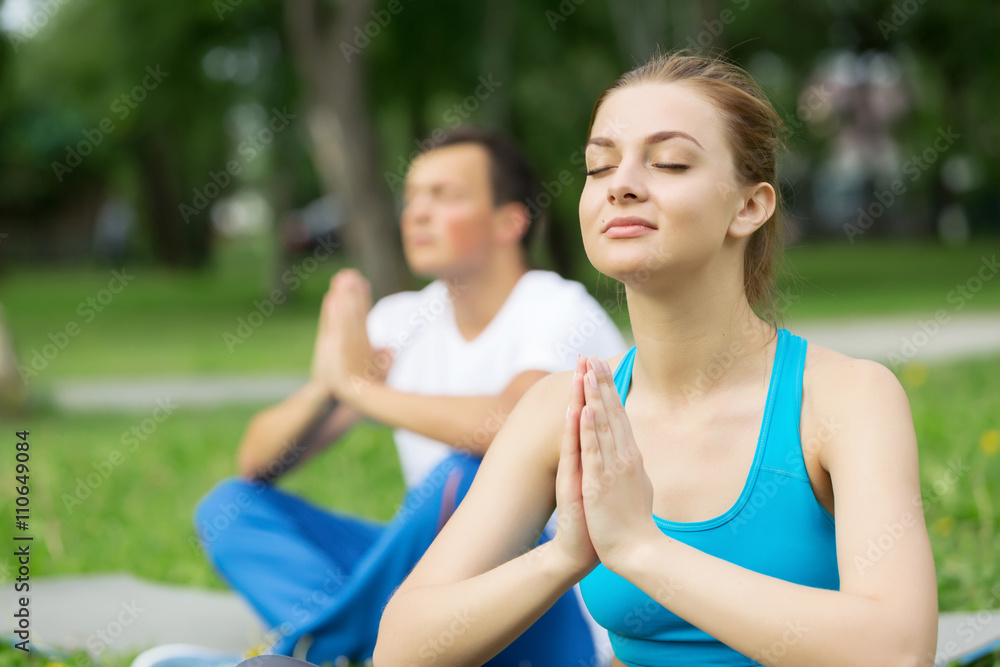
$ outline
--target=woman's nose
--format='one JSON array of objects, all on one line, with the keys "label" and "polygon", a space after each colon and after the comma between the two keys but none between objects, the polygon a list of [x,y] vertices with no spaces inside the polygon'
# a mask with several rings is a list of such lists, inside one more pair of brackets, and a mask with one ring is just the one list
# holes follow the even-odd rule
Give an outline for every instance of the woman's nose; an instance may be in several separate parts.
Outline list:
[{"label": "woman's nose", "polygon": [[608,185],[607,198],[610,203],[624,203],[628,201],[641,201],[646,199],[648,194],[641,167],[630,162],[623,160],[615,170]]}]

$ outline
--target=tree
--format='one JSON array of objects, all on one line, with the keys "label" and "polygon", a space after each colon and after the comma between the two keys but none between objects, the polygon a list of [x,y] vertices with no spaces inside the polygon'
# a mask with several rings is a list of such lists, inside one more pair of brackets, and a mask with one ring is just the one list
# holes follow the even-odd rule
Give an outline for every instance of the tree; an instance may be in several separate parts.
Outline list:
[{"label": "tree", "polygon": [[[289,40],[303,85],[306,123],[312,142],[311,153],[318,174],[326,190],[338,194],[346,214],[345,236],[348,252],[356,258],[372,285],[374,298],[400,290],[407,280],[389,195],[381,175],[366,96],[366,77],[363,52],[370,38],[364,31],[365,24],[372,24],[381,31],[382,24],[369,13],[370,0],[345,0],[338,9],[320,7],[315,0],[290,0],[286,5],[286,18]],[[384,16],[391,16],[388,10],[383,9]]]}]

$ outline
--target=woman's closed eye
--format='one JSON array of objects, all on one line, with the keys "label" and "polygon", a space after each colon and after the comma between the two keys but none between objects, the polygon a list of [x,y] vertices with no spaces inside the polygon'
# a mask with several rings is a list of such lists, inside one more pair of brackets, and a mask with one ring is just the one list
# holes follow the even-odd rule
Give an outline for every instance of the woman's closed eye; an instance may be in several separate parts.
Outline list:
[{"label": "woman's closed eye", "polygon": [[[681,171],[689,169],[689,165],[679,164],[667,164],[657,163],[652,165],[654,168],[672,170]],[[608,171],[614,168],[614,164],[609,166],[599,167],[592,168],[586,172],[586,176],[594,176]]]}]

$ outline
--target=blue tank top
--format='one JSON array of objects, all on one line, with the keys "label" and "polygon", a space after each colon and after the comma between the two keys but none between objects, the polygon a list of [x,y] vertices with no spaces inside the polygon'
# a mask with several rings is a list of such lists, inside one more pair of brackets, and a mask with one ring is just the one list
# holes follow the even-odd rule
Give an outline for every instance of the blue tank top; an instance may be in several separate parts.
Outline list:
[{"label": "blue tank top", "polygon": [[[834,520],[815,498],[805,466],[799,430],[806,340],[780,329],[763,419],[753,462],[739,498],[729,510],[715,518],[697,522],[676,522],[653,517],[660,530],[666,535],[705,552],[751,570],[802,585],[839,590]],[[579,583],[586,604],[595,620],[607,629],[617,658],[630,667],[701,666],[742,666],[759,665],[663,607],[636,586],[600,564]],[[623,406],[627,396],[636,349],[632,347],[623,357],[613,376]]]}]

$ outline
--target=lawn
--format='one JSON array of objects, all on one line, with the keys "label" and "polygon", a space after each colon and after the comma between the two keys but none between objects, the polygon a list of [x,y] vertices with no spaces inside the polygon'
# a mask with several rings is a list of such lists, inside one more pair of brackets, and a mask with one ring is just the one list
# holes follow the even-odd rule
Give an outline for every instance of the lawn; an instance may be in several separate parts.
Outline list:
[{"label": "lawn", "polygon": [[[121,437],[149,415],[138,413],[64,414],[42,402],[35,414],[2,423],[9,432],[30,428],[32,447],[32,527],[38,549],[33,551],[32,572],[38,575],[126,570],[153,580],[219,588],[225,586],[192,543],[191,513],[197,500],[218,481],[234,473],[234,450],[246,423],[257,407],[245,406],[211,410],[180,408],[132,450]],[[282,304],[230,352],[222,338],[263,299],[268,253],[257,244],[224,248],[213,268],[194,275],[151,268],[128,270],[135,277],[88,321],[87,298],[97,298],[112,277],[110,269],[9,269],[0,278],[0,292],[23,362],[74,321],[80,329],[30,384],[41,397],[52,382],[65,378],[227,373],[306,373],[311,350],[316,310],[327,281],[340,264],[335,259],[306,276],[290,302]],[[898,373],[911,400],[920,448],[923,497],[937,568],[941,610],[1000,608],[990,589],[1000,578],[995,556],[1000,550],[1000,492],[1000,354],[983,358],[935,365],[910,364]],[[948,292],[975,275],[983,260],[1000,251],[1000,242],[973,247],[895,246],[864,243],[856,246],[800,247],[788,253],[799,277],[783,280],[787,316],[796,320],[901,313],[929,313],[948,306]],[[281,481],[281,486],[326,506],[379,519],[391,516],[402,497],[403,487],[389,429],[363,423],[339,445]],[[996,311],[1000,306],[1000,280],[975,292],[967,309]],[[0,667],[42,667],[0,647]],[[13,489],[10,484],[0,489],[3,516],[13,516]],[[583,282],[601,286],[600,299],[613,298],[613,289],[592,275]],[[12,524],[0,521],[0,539],[10,545]],[[0,579],[9,580],[10,560],[0,561]],[[625,313],[613,313],[620,325],[627,325]]]},{"label": "lawn", "polygon": [[[232,407],[215,411],[179,410],[160,424],[155,432],[132,450],[121,443],[121,436],[146,416],[141,414],[34,414],[26,425],[11,423],[9,428],[31,427],[32,531],[41,542],[31,564],[37,575],[126,570],[154,580],[218,587],[224,586],[191,543],[193,505],[219,480],[234,473],[234,449],[253,407]],[[938,365],[908,367],[900,374],[911,401],[920,447],[923,497],[937,561],[942,610],[1000,607],[988,591],[1000,574],[994,555],[1000,551],[997,483],[1000,478],[1000,412],[996,409],[1000,388],[1000,355],[986,358]],[[389,519],[402,497],[403,487],[389,429],[365,423],[352,430],[342,443],[319,456],[313,463],[284,477],[280,485],[324,505],[378,519]],[[0,488],[4,516],[12,516],[13,492],[11,485]],[[0,522],[0,540],[10,543],[11,522]]]},{"label": "lawn", "polygon": [[[131,453],[120,443],[121,435],[145,416],[122,414],[38,414],[31,416],[33,529],[40,548],[34,551],[33,573],[37,575],[125,570],[154,580],[219,588],[225,586],[193,545],[192,510],[199,497],[217,481],[233,473],[233,449],[253,408],[229,408],[215,411],[177,411]],[[911,402],[920,445],[922,491],[937,569],[941,610],[967,610],[1000,607],[990,590],[1000,576],[995,556],[1000,550],[1000,519],[997,515],[997,482],[1000,478],[1000,417],[996,397],[1000,395],[1000,356],[938,365],[911,365],[900,373]],[[390,517],[404,492],[389,429],[367,424],[354,429],[341,445],[321,455],[313,464],[288,476],[280,485],[326,506],[381,519]],[[107,466],[115,449],[124,457],[99,484],[88,484],[87,475]],[[13,495],[9,486],[0,489],[4,516],[11,516]],[[0,521],[0,540],[10,544],[11,525]]]},{"label": "lawn", "polygon": [[[268,285],[272,262],[265,244],[253,240],[220,248],[213,266],[200,273],[185,273],[150,267],[127,268],[122,279],[107,289],[114,277],[111,269],[8,268],[0,277],[0,302],[4,306],[23,363],[42,367],[29,382],[39,388],[61,378],[97,376],[137,376],[211,373],[304,372],[308,365],[319,302],[332,274],[344,264],[338,257],[315,266],[302,259],[298,264],[297,287],[283,304],[269,304]],[[898,313],[928,313],[955,305],[947,301],[950,290],[974,277],[984,258],[1000,253],[1000,242],[996,240],[953,249],[935,244],[891,245],[876,243],[806,246],[789,249],[785,277],[780,281],[779,302],[787,319],[837,318]],[[1000,308],[1000,280],[988,283],[966,301],[965,311]],[[595,273],[580,278],[605,303],[616,303],[616,287]],[[609,309],[620,327],[627,328],[627,313]],[[240,329],[240,321],[258,325]]]},{"label": "lawn", "polygon": [[[940,308],[955,309],[959,300],[964,301],[964,310],[997,310],[1000,306],[1000,276],[995,275],[997,258],[1000,253],[1000,240],[985,240],[961,247],[945,247],[935,243],[900,244],[885,242],[846,244],[803,245],[789,249],[780,283],[784,303],[789,304],[785,315],[797,319],[818,319],[910,313],[931,313]],[[982,270],[988,281],[980,281],[977,273]]]},{"label": "lawn", "polygon": [[[234,450],[253,408],[241,407],[209,411],[180,409],[163,421],[145,441],[120,440],[146,416],[113,413],[72,415],[37,414],[30,417],[32,530],[41,549],[33,550],[32,573],[36,575],[125,570],[154,580],[222,588],[222,584],[193,543],[192,511],[198,499],[218,481],[235,473]],[[361,423],[336,447],[282,480],[282,486],[327,506],[380,519],[390,518],[402,496],[403,486],[390,431],[380,426]],[[13,490],[9,484],[0,492],[6,517],[13,515]],[[0,522],[0,538],[11,544],[11,521]],[[29,425],[10,424],[18,429]]]}]

